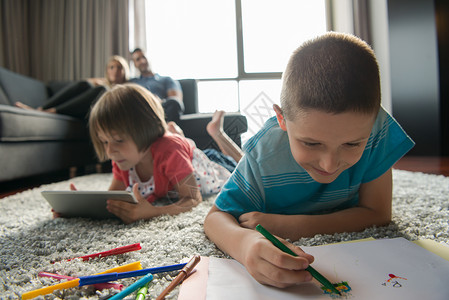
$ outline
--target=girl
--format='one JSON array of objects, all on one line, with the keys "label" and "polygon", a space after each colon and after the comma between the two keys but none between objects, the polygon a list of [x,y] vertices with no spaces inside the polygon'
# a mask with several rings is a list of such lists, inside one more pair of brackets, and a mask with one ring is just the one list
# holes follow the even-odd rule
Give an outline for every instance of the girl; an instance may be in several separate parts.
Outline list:
[{"label": "girl", "polygon": [[[203,200],[201,194],[217,193],[230,175],[229,171],[208,159],[203,152],[195,147],[183,136],[170,132],[164,118],[164,112],[159,100],[150,92],[141,86],[133,84],[117,85],[102,96],[92,108],[89,120],[89,131],[96,152],[100,160],[111,159],[113,167],[113,177],[109,190],[125,190],[132,191],[140,203],[136,205],[114,200],[108,200],[107,210],[121,218],[125,223],[130,223],[140,219],[147,219],[164,214],[174,215],[189,210]],[[177,195],[178,201],[172,204],[161,206],[153,206],[154,200],[161,198],[173,198],[173,194]]]}]

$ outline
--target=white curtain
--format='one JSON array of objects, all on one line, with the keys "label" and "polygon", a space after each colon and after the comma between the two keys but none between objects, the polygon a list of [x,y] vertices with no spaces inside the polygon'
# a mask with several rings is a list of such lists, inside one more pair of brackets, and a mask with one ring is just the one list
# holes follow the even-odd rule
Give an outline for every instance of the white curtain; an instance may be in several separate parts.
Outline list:
[{"label": "white curtain", "polygon": [[1,39],[0,54],[0,65],[13,71],[45,81],[54,80],[76,80],[91,77],[103,77],[107,59],[112,55],[121,55],[127,58],[129,54],[129,35],[128,0],[0,0],[1,17],[0,26]]},{"label": "white curtain", "polygon": [[146,9],[145,4],[146,0],[130,0],[130,12],[132,16],[133,20],[131,20],[132,27],[129,31],[133,33],[132,37],[132,41],[130,43],[130,51],[137,47],[147,50],[146,48],[147,44],[146,33],[146,15],[145,13]]},{"label": "white curtain", "polygon": [[334,31],[350,33],[355,35],[361,38],[371,45],[370,11],[370,7],[369,3],[375,1],[381,1],[379,0],[326,0],[326,7],[328,11],[328,29]]},{"label": "white curtain", "polygon": [[[136,48],[142,48],[145,52],[147,47],[146,26],[146,13],[145,15],[146,8],[145,4],[147,0],[129,0],[130,18],[130,43],[129,47],[131,52]],[[130,63],[130,69],[132,78],[141,75],[136,69],[133,63]]]},{"label": "white curtain", "polygon": [[370,21],[369,0],[353,0],[353,6],[354,12],[353,10],[354,22],[354,34],[361,38],[369,44],[372,45],[371,30],[370,25]]}]

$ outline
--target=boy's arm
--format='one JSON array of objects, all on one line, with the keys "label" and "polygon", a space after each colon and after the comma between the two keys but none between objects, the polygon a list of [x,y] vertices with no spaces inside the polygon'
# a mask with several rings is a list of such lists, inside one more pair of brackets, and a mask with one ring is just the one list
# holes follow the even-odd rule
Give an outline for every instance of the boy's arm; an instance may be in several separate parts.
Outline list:
[{"label": "boy's arm", "polygon": [[368,227],[375,225],[380,226],[388,224],[391,220],[392,190],[392,171],[391,168],[381,176],[373,181],[362,184],[359,191],[359,205],[355,207],[323,215],[290,215],[268,214],[257,212],[252,212],[241,215],[239,219],[240,225],[247,228],[254,228],[259,223],[272,233],[282,237],[297,240],[302,237],[309,237],[318,234],[332,234],[338,232],[345,232],[360,231]]},{"label": "boy's arm", "polygon": [[230,255],[246,267],[248,271],[258,282],[278,287],[285,287],[312,280],[310,273],[304,270],[313,260],[312,256],[304,253],[301,249],[291,244],[284,243],[300,256],[294,257],[281,251],[273,245],[257,231],[241,227],[235,218],[229,214],[221,211],[214,205],[205,219],[204,228],[206,235],[222,250]]}]

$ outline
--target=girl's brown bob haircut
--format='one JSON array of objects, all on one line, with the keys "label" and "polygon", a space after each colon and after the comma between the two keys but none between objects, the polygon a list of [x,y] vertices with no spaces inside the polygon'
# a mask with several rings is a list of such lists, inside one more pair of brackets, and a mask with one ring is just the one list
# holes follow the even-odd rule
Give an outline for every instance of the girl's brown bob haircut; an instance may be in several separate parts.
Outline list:
[{"label": "girl's brown bob haircut", "polygon": [[122,85],[117,85],[102,95],[92,108],[89,117],[89,133],[99,160],[104,161],[108,159],[103,143],[98,137],[98,132],[102,132],[106,134],[130,137],[136,145],[139,151],[146,151],[155,140],[163,136],[166,131],[167,127],[164,116],[164,112],[160,102],[159,98],[146,89],[136,84],[126,84]]}]

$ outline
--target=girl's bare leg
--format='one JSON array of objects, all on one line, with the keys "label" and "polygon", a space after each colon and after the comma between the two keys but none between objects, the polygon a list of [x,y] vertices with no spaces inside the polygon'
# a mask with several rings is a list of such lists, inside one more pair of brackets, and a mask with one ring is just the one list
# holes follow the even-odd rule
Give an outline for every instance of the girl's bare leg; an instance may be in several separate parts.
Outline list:
[{"label": "girl's bare leg", "polygon": [[175,134],[181,135],[181,136],[185,137],[185,136],[182,130],[175,122],[171,121],[167,123],[167,130],[172,133]]},{"label": "girl's bare leg", "polygon": [[242,158],[243,152],[235,142],[224,132],[223,128],[223,124],[225,112],[223,111],[216,111],[213,115],[212,120],[208,124],[206,128],[209,134],[218,145],[223,154],[230,156],[237,162]]},{"label": "girl's bare leg", "polygon": [[[167,123],[167,131],[172,133],[175,134],[179,135],[183,137],[185,137],[185,136],[182,129],[175,123],[175,122],[171,121]],[[192,147],[196,147],[196,146],[195,142],[191,139],[190,138],[186,138],[189,143]]]},{"label": "girl's bare leg", "polygon": [[44,111],[50,113],[56,113],[56,109],[54,108],[45,109],[45,110],[40,107],[36,108],[31,107],[21,102],[17,101],[16,103],[15,101],[15,106],[21,108],[29,110],[33,110]]}]

